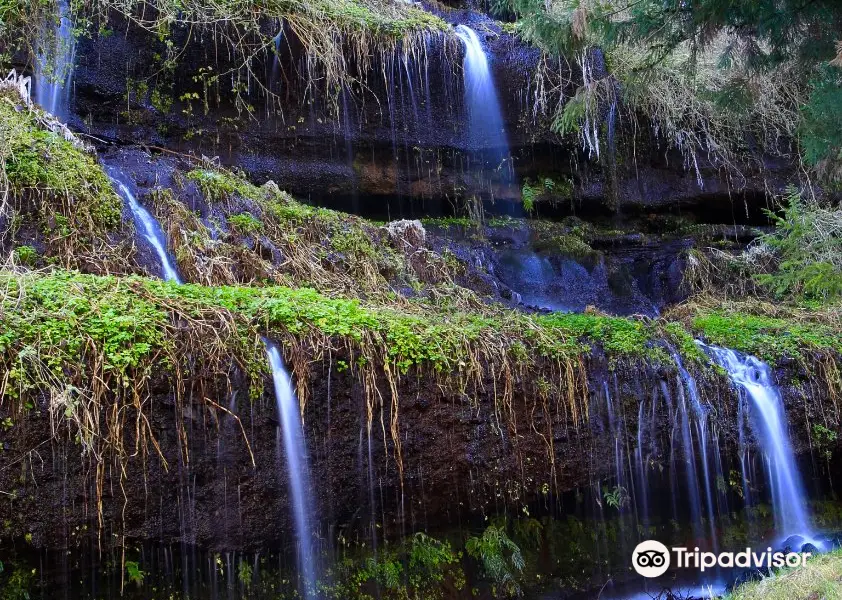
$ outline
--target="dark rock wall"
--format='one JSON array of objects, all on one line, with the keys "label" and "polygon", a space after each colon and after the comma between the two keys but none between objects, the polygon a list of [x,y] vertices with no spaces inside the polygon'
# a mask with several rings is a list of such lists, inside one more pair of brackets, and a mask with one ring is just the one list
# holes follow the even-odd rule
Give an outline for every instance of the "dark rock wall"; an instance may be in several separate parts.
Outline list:
[{"label": "dark rock wall", "polygon": [[[376,519],[387,537],[418,530],[447,530],[525,506],[564,511],[556,502],[567,491],[585,488],[616,476],[615,454],[618,443],[632,449],[636,442],[638,405],[664,389],[676,394],[677,376],[667,368],[609,365],[596,355],[589,361],[590,381],[587,421],[573,422],[564,407],[565,399],[529,400],[535,382],[520,382],[510,408],[495,402],[491,385],[458,393],[445,391],[428,375],[409,373],[399,387],[399,416],[403,471],[401,481],[390,431],[391,404],[387,394],[384,408],[375,406],[369,440],[364,390],[356,378],[333,363],[315,362],[311,366],[305,428],[320,522],[326,537],[365,532],[370,522],[370,496],[375,498]],[[217,550],[285,547],[292,543],[286,467],[278,448],[279,432],[274,397],[268,393],[253,401],[235,382],[214,390],[186,388],[183,406],[176,402],[167,382],[160,380],[153,388],[145,411],[168,466],[165,470],[152,444],[135,445],[133,426],[124,430],[126,454],[121,461],[105,455],[102,463],[82,454],[73,430],[63,423],[52,438],[46,398],[3,434],[4,467],[0,471],[0,488],[5,492],[0,512],[8,538],[31,536],[36,547],[71,548],[96,535],[106,546],[124,539],[190,543]],[[710,374],[699,380],[706,401],[712,406],[724,461],[737,466],[736,397],[721,379]],[[795,449],[809,458],[808,429],[832,403],[819,391],[809,400],[787,388],[786,402]],[[667,449],[671,427],[663,401],[655,413],[655,434]],[[239,416],[240,422],[222,411],[201,408],[198,397],[208,397]],[[625,419],[623,438],[615,441],[608,415],[613,413]],[[101,496],[104,521],[98,525],[97,497]],[[651,458],[668,465],[668,450]],[[369,487],[369,441],[374,488]]]},{"label": "dark rock wall", "polygon": [[[148,33],[115,21],[113,34],[80,41],[72,102],[73,126],[102,140],[163,146],[173,150],[220,157],[224,163],[242,167],[256,180],[272,179],[297,196],[389,217],[452,213],[473,195],[498,202],[490,210],[506,212],[505,201],[519,203],[522,183],[549,177],[574,183],[574,194],[551,198],[565,213],[611,213],[604,160],[584,154],[573,136],[563,140],[548,130],[550,116],[536,113],[533,78],[541,53],[500,29],[499,23],[470,10],[439,9],[440,16],[452,24],[469,23],[483,39],[500,99],[512,161],[500,166],[499,149],[474,147],[466,133],[461,41],[453,34],[431,34],[414,46],[373,55],[369,71],[349,71],[356,82],[341,92],[322,89],[294,37],[285,32],[278,46],[278,57],[267,51],[251,60],[249,76],[241,74],[242,103],[233,100],[235,58],[211,39],[175,30],[175,46],[185,45],[174,70],[164,66],[165,46]],[[666,211],[688,206],[703,211],[713,206],[716,222],[731,222],[745,212],[761,218],[767,190],[781,189],[793,166],[768,162],[765,171],[737,181],[700,160],[698,174],[680,155],[646,133],[643,126],[634,142],[621,143],[618,156],[618,197],[620,209]],[[571,81],[567,95],[574,93],[576,73],[560,60],[550,69],[559,81]],[[403,207],[382,210],[396,199],[405,199]],[[632,126],[621,121],[620,130]]]}]

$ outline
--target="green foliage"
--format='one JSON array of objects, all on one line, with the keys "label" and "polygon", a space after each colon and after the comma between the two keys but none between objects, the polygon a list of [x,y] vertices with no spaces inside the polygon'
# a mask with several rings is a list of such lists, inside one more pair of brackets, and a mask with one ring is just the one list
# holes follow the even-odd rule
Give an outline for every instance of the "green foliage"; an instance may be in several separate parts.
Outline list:
[{"label": "green foliage", "polygon": [[467,541],[465,547],[468,555],[480,562],[486,575],[493,584],[495,594],[508,597],[521,595],[521,589],[519,583],[519,577],[525,563],[520,549],[508,536],[503,528],[493,525],[489,525],[480,537],[470,537]]},{"label": "green foliage", "polygon": [[828,180],[842,182],[842,68],[823,65],[810,82],[810,94],[808,100],[801,108],[802,119],[799,130],[805,160],[811,165],[818,167],[821,174]]},{"label": "green foliage", "polygon": [[17,66],[13,60],[17,51],[34,55],[34,42],[42,36],[42,23],[49,15],[53,7],[52,0],[0,0],[0,67],[5,75],[12,66]]},{"label": "green foliage", "polygon": [[241,214],[228,216],[227,220],[231,226],[244,235],[252,235],[263,230],[263,223],[250,213],[246,212]]},{"label": "green foliage", "polygon": [[434,15],[416,7],[409,7],[401,13],[394,13],[381,9],[382,5],[375,2],[366,2],[355,0],[323,0],[319,3],[329,19],[346,27],[389,36],[401,36],[416,31],[443,31],[447,29],[446,23]]},{"label": "green foliage", "polygon": [[692,319],[693,329],[701,334],[708,342],[738,350],[742,352],[755,355],[773,364],[785,357],[793,358],[802,356],[810,352],[842,352],[842,337],[839,332],[824,324],[805,320],[801,321],[745,313],[728,310],[703,310]]},{"label": "green foliage", "polygon": [[[318,0],[303,2],[284,0],[256,0],[244,2],[237,0],[92,0],[71,3],[74,20],[85,34],[94,35],[96,29],[122,28],[128,22],[149,33],[148,42],[166,47],[161,73],[170,73],[178,67],[183,56],[195,53],[178,45],[185,42],[176,32],[189,27],[196,33],[188,43],[218,35],[224,42],[224,50],[235,65],[225,72],[209,75],[207,69],[194,79],[195,89],[182,97],[188,116],[194,113],[193,101],[201,88],[203,109],[207,112],[211,87],[229,92],[239,113],[253,114],[254,108],[248,95],[251,64],[259,56],[263,60],[274,44],[280,22],[300,44],[311,65],[307,76],[319,82],[319,92],[333,98],[354,79],[368,72],[372,55],[393,50],[400,44],[406,51],[417,52],[425,34],[447,31],[450,27],[444,20],[411,3],[393,2],[382,0]],[[160,94],[154,103],[159,111],[171,101]]]},{"label": "green foliage", "polygon": [[627,489],[617,484],[613,489],[603,488],[603,497],[607,505],[610,507],[620,510],[629,504],[631,499]]},{"label": "green foliage", "polygon": [[128,581],[138,586],[141,586],[146,575],[146,573],[140,569],[139,563],[135,561],[126,561],[125,566],[126,570],[126,574]]},{"label": "green foliage", "polygon": [[538,193],[537,189],[525,182],[522,188],[521,195],[523,207],[527,212],[532,212]]},{"label": "green foliage", "polygon": [[36,582],[36,570],[27,568],[23,566],[14,565],[14,568],[4,581],[2,577],[4,569],[0,567],[0,600],[28,600],[32,597],[31,591]]},{"label": "green foliage", "polygon": [[581,236],[574,233],[556,235],[553,237],[541,239],[535,242],[534,246],[537,251],[546,251],[574,258],[581,259],[597,260],[600,254],[591,247]]},{"label": "green foliage", "polygon": [[23,265],[30,266],[34,266],[38,258],[38,253],[34,247],[27,245],[16,247],[14,252],[16,260]]},{"label": "green foliage", "polygon": [[549,177],[545,177],[534,183],[527,179],[522,186],[521,197],[524,209],[528,212],[532,212],[537,201],[545,198],[554,201],[562,199],[566,200],[572,197],[573,189],[573,183],[569,179],[558,182]]},{"label": "green foliage", "polygon": [[443,582],[448,575],[454,578],[454,585],[459,589],[464,585],[455,568],[458,564],[459,556],[453,552],[451,545],[447,541],[442,542],[423,533],[419,532],[412,537],[408,554],[408,575],[409,585],[415,597],[419,600],[433,599],[442,597],[440,589]]},{"label": "green foliage", "polygon": [[776,226],[775,231],[762,237],[762,241],[776,252],[780,260],[776,272],[757,275],[758,283],[768,287],[779,297],[804,297],[810,299],[829,301],[842,296],[842,208],[828,210],[805,201],[796,189],[789,188],[782,217],[770,212]]},{"label": "green foliage", "polygon": [[468,217],[438,217],[436,218],[422,218],[421,221],[424,226],[444,227],[448,227],[452,226],[456,227],[475,228],[482,224]]},{"label": "green foliage", "polygon": [[91,343],[103,353],[102,373],[106,376],[131,377],[130,373],[148,361],[155,350],[166,346],[166,311],[139,297],[131,291],[131,285],[112,278],[90,278],[61,273],[47,277],[34,277],[23,279],[3,277],[5,285],[23,295],[18,308],[13,308],[8,294],[0,298],[4,311],[5,325],[0,337],[0,353],[7,353],[14,348],[17,359],[11,365],[10,378],[15,385],[10,388],[13,393],[26,391],[44,376],[39,369],[30,370],[24,365],[31,364],[23,358],[31,354],[41,357],[45,368],[56,377],[67,378],[68,369],[78,370],[80,360],[86,356]]},{"label": "green foliage", "polygon": [[835,430],[832,430],[821,424],[815,423],[813,426],[812,439],[817,450],[828,460],[832,457],[833,449],[837,442],[838,434]]},{"label": "green foliage", "polygon": [[[287,333],[301,337],[312,331],[357,342],[381,340],[388,360],[393,361],[402,373],[415,365],[426,364],[441,372],[458,372],[467,348],[497,337],[506,348],[520,340],[530,357],[574,357],[587,350],[589,343],[601,343],[610,355],[643,356],[658,332],[639,321],[594,315],[524,315],[512,312],[499,317],[454,312],[414,314],[387,307],[365,306],[358,301],[326,297],[311,289],[230,287],[178,286],[164,282],[133,277],[118,278],[56,273],[47,276],[1,277],[4,294],[0,301],[6,319],[0,337],[0,353],[19,357],[37,346],[41,357],[57,375],[80,368],[79,360],[91,341],[103,354],[102,372],[121,378],[130,376],[130,372],[150,368],[150,359],[172,349],[169,313],[175,308],[194,319],[202,319],[216,311],[224,311],[238,319],[244,325],[272,335]],[[23,370],[12,373],[15,379],[26,376]]]},{"label": "green foliage", "polygon": [[[82,224],[90,223],[94,231],[107,231],[116,229],[121,222],[122,202],[112,188],[109,180],[94,156],[81,151],[61,135],[42,128],[38,120],[39,112],[18,111],[13,100],[0,95],[0,118],[5,124],[0,130],[0,150],[4,153],[6,175],[13,194],[20,197],[26,195],[53,199],[58,206],[64,204],[62,216],[70,217]],[[52,211],[59,212],[58,207],[50,207]]]},{"label": "green foliage", "polygon": [[241,585],[247,589],[251,586],[253,575],[253,570],[250,564],[242,559],[238,562],[237,574],[237,578]]},{"label": "green foliage", "polygon": [[650,358],[661,359],[667,358],[661,349],[652,345],[652,341],[658,336],[644,322],[624,318],[590,314],[562,313],[553,313],[536,317],[537,321],[554,331],[580,340],[599,343],[608,352],[615,355],[636,356],[646,356]]},{"label": "green foliage", "polygon": [[420,532],[413,535],[397,548],[392,549],[387,546],[378,553],[377,557],[357,558],[348,558],[338,563],[332,578],[334,582],[329,586],[323,586],[327,597],[339,600],[370,600],[371,596],[365,593],[375,581],[384,600],[442,600],[448,588],[462,589],[465,583],[464,576],[460,563],[461,553],[455,553],[449,542],[439,540]]},{"label": "green foliage", "polygon": [[842,598],[842,551],[835,550],[828,553],[811,557],[805,566],[801,567],[781,569],[766,579],[742,584],[724,596],[722,600],[790,600],[804,598]]},{"label": "green foliage", "polygon": [[[535,107],[550,114],[553,129],[563,135],[578,134],[582,143],[599,156],[599,146],[594,139],[597,129],[605,124],[606,108],[619,96],[619,110],[626,110],[631,120],[649,123],[658,135],[682,152],[690,165],[703,153],[731,168],[740,168],[735,162],[752,162],[752,148],[761,147],[764,152],[788,156],[792,150],[784,143],[798,136],[808,162],[837,179],[842,175],[838,70],[827,65],[837,55],[834,47],[842,22],[842,6],[834,0],[818,0],[805,3],[800,0],[702,0],[683,2],[654,0],[587,2],[580,0],[557,0],[548,4],[537,0],[509,0],[509,7],[518,17],[518,33],[553,56],[579,60],[577,71],[587,72],[572,98],[552,93],[552,73],[539,69],[536,73],[536,89],[544,91]],[[598,46],[605,54],[608,73],[593,65],[591,51]],[[808,87],[807,78],[817,68],[820,73]]]},{"label": "green foliage", "polygon": [[220,202],[228,199],[235,194],[245,198],[255,199],[262,196],[260,189],[243,178],[224,171],[212,169],[194,169],[187,174],[188,179],[196,182],[201,189],[204,196],[209,200],[215,202]]}]

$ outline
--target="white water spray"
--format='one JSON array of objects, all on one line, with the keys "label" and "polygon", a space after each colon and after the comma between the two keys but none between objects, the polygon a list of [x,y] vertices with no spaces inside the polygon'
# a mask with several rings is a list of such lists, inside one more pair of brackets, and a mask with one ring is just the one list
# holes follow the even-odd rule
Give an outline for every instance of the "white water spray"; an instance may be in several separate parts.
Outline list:
[{"label": "white water spray", "polygon": [[61,0],[58,4],[60,21],[54,31],[44,30],[39,41],[35,73],[35,100],[41,107],[63,121],[67,120],[69,96],[75,59],[76,42],[70,17],[69,3],[65,0]]},{"label": "white water spray", "polygon": [[298,544],[298,564],[304,589],[302,594],[306,598],[315,598],[316,576],[315,554],[313,547],[312,516],[313,512],[311,495],[309,468],[299,406],[290,378],[284,366],[278,347],[267,340],[264,340],[273,377],[278,413],[280,417],[289,485],[292,502],[294,521]]},{"label": "white water spray", "polygon": [[475,31],[464,25],[457,25],[456,33],[465,46],[464,76],[465,84],[465,97],[469,112],[470,134],[471,145],[476,148],[492,148],[500,152],[502,158],[508,158],[509,153],[499,101],[487,58],[479,38]]},{"label": "white water spray", "polygon": [[726,370],[733,383],[746,394],[750,402],[755,429],[763,450],[768,456],[771,493],[777,531],[781,535],[799,534],[803,536],[809,534],[809,520],[805,505],[806,495],[797,469],[786,428],[785,414],[780,394],[771,377],[771,370],[767,364],[753,356],[741,355],[730,349],[707,346],[717,362]]},{"label": "white water spray", "polygon": [[158,222],[152,216],[138,201],[128,186],[113,175],[110,175],[113,183],[123,198],[129,205],[135,221],[142,229],[142,234],[152,247],[159,259],[163,273],[163,278],[167,281],[173,281],[177,283],[182,283],[180,276],[166,249],[166,240]]}]

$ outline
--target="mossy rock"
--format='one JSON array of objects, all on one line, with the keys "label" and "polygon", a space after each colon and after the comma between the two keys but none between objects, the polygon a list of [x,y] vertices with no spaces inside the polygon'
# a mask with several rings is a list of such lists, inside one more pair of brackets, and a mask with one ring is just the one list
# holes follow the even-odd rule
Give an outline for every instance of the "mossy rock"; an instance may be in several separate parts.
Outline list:
[{"label": "mossy rock", "polygon": [[[4,173],[11,195],[9,203],[15,214],[15,226],[7,234],[13,237],[18,229],[24,229],[38,236],[46,259],[67,266],[83,268],[95,272],[125,272],[131,270],[131,249],[124,241],[132,226],[122,221],[123,204],[94,154],[51,116],[22,100],[16,90],[6,89],[0,93],[0,150],[5,167]],[[33,241],[27,238],[25,246]]]}]

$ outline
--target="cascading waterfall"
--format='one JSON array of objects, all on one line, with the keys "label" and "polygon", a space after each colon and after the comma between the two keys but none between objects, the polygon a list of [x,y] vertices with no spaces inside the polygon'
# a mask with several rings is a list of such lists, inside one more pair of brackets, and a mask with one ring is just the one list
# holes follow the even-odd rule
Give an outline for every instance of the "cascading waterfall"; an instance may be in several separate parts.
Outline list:
[{"label": "cascading waterfall", "polygon": [[[682,384],[679,388],[682,393],[682,427],[687,428],[687,421],[686,407],[683,396],[686,389],[694,416],[702,469],[702,483],[705,493],[705,502],[707,509],[707,517],[713,551],[717,551],[717,541],[715,525],[715,512],[710,471],[711,459],[709,455],[709,449],[710,437],[708,429],[708,408],[702,405],[696,381],[684,367],[679,354],[675,352],[673,356],[678,368]],[[692,481],[688,481],[693,493],[695,508],[698,512],[699,522],[701,522],[701,500],[694,465],[688,468],[688,477],[692,472]],[[684,431],[685,443],[689,448],[689,458],[695,462],[692,433],[688,429]]]},{"label": "cascading waterfall", "polygon": [[810,532],[808,515],[805,507],[806,495],[795,462],[787,430],[782,400],[779,391],[773,382],[769,366],[758,358],[748,355],[741,355],[730,349],[711,346],[704,346],[727,372],[734,385],[745,394],[750,403],[754,426],[762,448],[767,457],[772,500],[777,532],[781,535],[799,534],[804,535]]},{"label": "cascading waterfall", "polygon": [[267,340],[264,340],[273,377],[278,413],[280,418],[289,485],[292,503],[294,522],[298,545],[298,565],[305,598],[315,598],[316,582],[316,568],[312,526],[313,505],[311,496],[310,475],[299,405],[289,376],[284,366],[278,347]]},{"label": "cascading waterfall", "polygon": [[166,240],[159,224],[152,216],[138,201],[130,189],[114,172],[109,173],[113,183],[121,195],[128,203],[135,221],[142,229],[142,234],[152,247],[159,259],[163,273],[163,278],[167,281],[173,281],[177,283],[182,283],[180,276],[166,249]]},{"label": "cascading waterfall", "polygon": [[41,107],[63,121],[67,120],[68,104],[68,93],[71,85],[75,56],[76,43],[70,16],[69,3],[65,0],[60,0],[58,6],[60,19],[56,28],[52,31],[44,29],[39,42],[35,73],[35,100]]},{"label": "cascading waterfall", "polygon": [[476,32],[468,26],[459,24],[456,28],[456,33],[465,46],[464,75],[465,87],[465,97],[469,119],[469,138],[471,147],[475,149],[486,148],[493,150],[499,162],[492,166],[497,169],[510,155],[501,111],[496,90],[486,54]]}]

